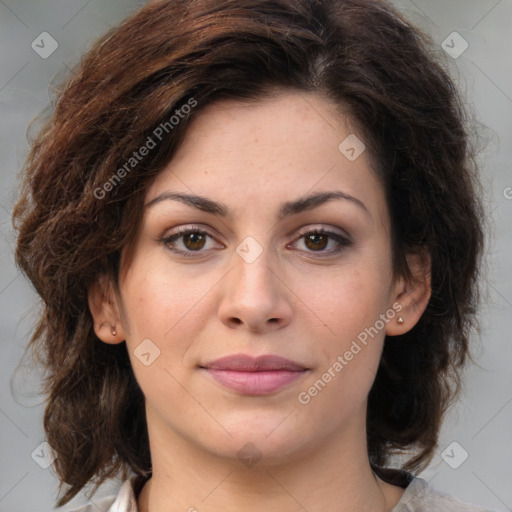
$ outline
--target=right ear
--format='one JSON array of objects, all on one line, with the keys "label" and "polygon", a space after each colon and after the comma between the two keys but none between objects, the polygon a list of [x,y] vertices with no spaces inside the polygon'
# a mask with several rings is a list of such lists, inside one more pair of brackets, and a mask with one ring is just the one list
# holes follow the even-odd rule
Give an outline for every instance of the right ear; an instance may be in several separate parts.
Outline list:
[{"label": "right ear", "polygon": [[106,343],[113,344],[122,343],[125,339],[124,333],[120,319],[119,310],[111,282],[105,275],[101,275],[91,286],[88,293],[88,301],[94,324],[94,330],[99,339]]}]

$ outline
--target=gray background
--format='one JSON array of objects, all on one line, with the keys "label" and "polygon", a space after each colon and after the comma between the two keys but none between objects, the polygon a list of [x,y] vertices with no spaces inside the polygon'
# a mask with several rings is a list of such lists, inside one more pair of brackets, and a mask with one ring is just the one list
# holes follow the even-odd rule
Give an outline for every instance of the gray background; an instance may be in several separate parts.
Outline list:
[{"label": "gray background", "polygon": [[[395,4],[413,21],[429,31],[443,56],[442,43],[454,30],[463,37],[449,38],[446,43],[460,51],[464,39],[470,46],[458,59],[446,56],[446,60],[476,116],[475,122],[482,137],[483,148],[479,158],[483,172],[486,205],[494,221],[487,251],[488,262],[481,313],[482,331],[473,337],[478,364],[469,368],[462,400],[449,414],[442,432],[439,452],[427,470],[420,475],[437,488],[471,501],[503,511],[512,509],[512,386],[510,330],[512,326],[512,222],[512,174],[511,169],[512,135],[512,0],[395,0]],[[132,0],[0,0],[0,223],[2,235],[0,239],[0,342],[2,346],[0,401],[0,512],[52,511],[57,495],[57,480],[51,469],[44,469],[35,462],[44,438],[42,426],[43,398],[37,395],[38,374],[23,365],[13,377],[34,322],[37,300],[30,287],[14,266],[12,252],[14,239],[10,222],[10,214],[16,192],[16,174],[28,151],[26,132],[29,121],[49,103],[48,85],[53,76],[60,77],[68,66],[75,64],[90,42],[143,3]],[[59,43],[56,51],[44,60],[30,45],[43,32],[48,32]],[[120,483],[113,481],[99,490],[93,500],[104,494],[115,492]],[[82,492],[73,504],[86,502]],[[467,451],[468,459],[461,463]]]}]

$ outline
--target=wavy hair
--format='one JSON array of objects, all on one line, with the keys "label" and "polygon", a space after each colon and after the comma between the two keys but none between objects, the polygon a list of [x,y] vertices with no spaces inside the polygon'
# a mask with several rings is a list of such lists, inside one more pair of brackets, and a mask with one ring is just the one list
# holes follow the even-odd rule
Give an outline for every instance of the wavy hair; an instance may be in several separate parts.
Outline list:
[{"label": "wavy hair", "polygon": [[[273,88],[317,92],[335,102],[359,126],[386,193],[392,224],[393,267],[396,274],[411,277],[405,255],[424,247],[431,254],[431,299],[419,322],[406,334],[386,339],[378,372],[368,400],[367,431],[369,458],[374,470],[383,474],[394,453],[411,454],[401,469],[412,471],[423,469],[433,456],[443,415],[460,390],[462,369],[469,355],[469,337],[477,322],[480,266],[484,243],[484,217],[477,171],[466,126],[467,114],[453,81],[432,50],[431,40],[382,0],[155,0],[135,12],[95,42],[59,89],[53,110],[34,139],[22,172],[22,183],[12,219],[17,233],[16,261],[41,298],[42,311],[27,347],[45,370],[43,389],[47,399],[43,422],[48,441],[59,457],[53,463],[61,484],[69,487],[57,506],[67,503],[90,481],[97,481],[93,493],[104,480],[129,470],[147,479],[152,470],[143,394],[135,379],[125,345],[102,344],[95,334],[87,300],[89,287],[105,274],[117,284],[121,251],[129,251],[140,225],[144,195],[153,178],[168,164],[186,133],[187,123],[207,105],[224,98],[258,102]],[[161,140],[148,154],[129,167],[123,167],[160,127]],[[171,117],[179,115],[180,123],[172,124]]]}]

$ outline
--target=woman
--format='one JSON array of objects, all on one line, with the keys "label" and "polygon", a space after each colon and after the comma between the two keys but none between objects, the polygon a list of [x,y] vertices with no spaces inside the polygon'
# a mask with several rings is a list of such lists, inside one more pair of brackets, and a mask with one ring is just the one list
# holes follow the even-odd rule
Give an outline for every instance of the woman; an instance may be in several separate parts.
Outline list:
[{"label": "woman", "polygon": [[[433,458],[443,414],[459,390],[462,368],[468,356],[468,337],[475,322],[484,219],[464,125],[464,112],[451,80],[429,54],[427,40],[384,2],[369,0],[190,0],[153,1],[97,41],[60,92],[53,116],[36,139],[24,170],[24,186],[14,216],[18,231],[17,261],[43,299],[44,309],[30,345],[49,371],[44,385],[48,398],[44,424],[60,481],[70,487],[57,504],[64,505],[89,482],[99,484],[122,471],[123,485],[118,494],[97,503],[114,512],[250,510],[281,511],[471,511],[484,510],[439,492],[415,475]],[[399,468],[391,467],[396,454],[409,456]]]}]

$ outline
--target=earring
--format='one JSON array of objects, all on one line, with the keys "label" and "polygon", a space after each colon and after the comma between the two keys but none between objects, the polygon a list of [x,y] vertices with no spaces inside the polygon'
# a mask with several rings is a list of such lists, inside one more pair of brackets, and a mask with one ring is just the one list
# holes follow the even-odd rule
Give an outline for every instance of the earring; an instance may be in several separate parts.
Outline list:
[{"label": "earring", "polygon": [[399,324],[403,324],[404,323],[404,319],[401,317],[400,316],[397,320],[397,321]]},{"label": "earring", "polygon": [[116,331],[115,327],[112,327],[111,333],[114,337],[115,336],[117,335],[117,331]]}]

